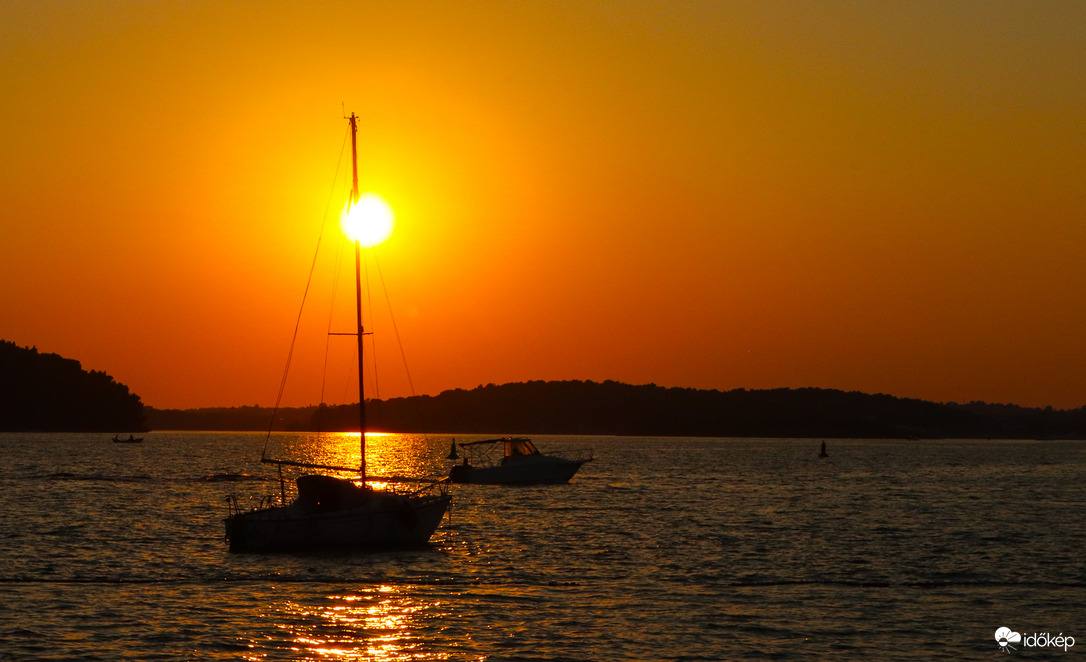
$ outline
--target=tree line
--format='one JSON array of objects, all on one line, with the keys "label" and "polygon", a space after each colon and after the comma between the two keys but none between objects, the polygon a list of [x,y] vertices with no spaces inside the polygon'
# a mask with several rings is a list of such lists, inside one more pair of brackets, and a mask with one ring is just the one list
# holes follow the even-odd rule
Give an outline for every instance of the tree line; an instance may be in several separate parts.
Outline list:
[{"label": "tree line", "polygon": [[101,371],[84,371],[79,361],[37,351],[36,347],[24,348],[5,340],[0,340],[0,431],[63,431],[100,432],[141,431],[145,429],[144,408],[140,398],[108,374]]},{"label": "tree line", "polygon": [[[592,381],[526,381],[446,391],[438,395],[367,401],[369,429],[393,432],[671,436],[929,438],[1086,438],[1086,407],[1068,410],[985,403],[938,403],[886,395],[815,388],[720,391]],[[136,394],[104,372],[83,370],[80,362],[0,340],[0,431],[138,431],[147,429],[208,430],[357,430],[357,405],[271,409],[258,406],[183,410],[146,408]]]},{"label": "tree line", "polygon": [[[437,395],[367,401],[369,429],[393,432],[687,436],[888,438],[1086,438],[1086,408],[1058,410],[983,403],[941,403],[877,394],[815,388],[722,391],[572,380],[568,381],[535,381],[450,390]],[[274,423],[271,409],[258,407],[169,410],[148,409],[148,420],[153,429],[281,430],[357,430],[357,405],[329,406],[278,409]]]}]

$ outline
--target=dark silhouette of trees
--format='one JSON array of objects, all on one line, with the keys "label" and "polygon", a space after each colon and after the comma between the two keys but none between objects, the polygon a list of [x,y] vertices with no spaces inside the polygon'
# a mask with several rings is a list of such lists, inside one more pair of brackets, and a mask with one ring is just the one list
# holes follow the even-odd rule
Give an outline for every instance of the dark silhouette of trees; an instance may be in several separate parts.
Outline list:
[{"label": "dark silhouette of trees", "polygon": [[276,423],[272,426],[273,409],[256,406],[242,406],[240,407],[217,407],[182,410],[146,408],[148,424],[154,429],[161,430],[262,431],[267,431],[270,427],[275,430],[310,430],[317,406],[303,407],[287,407],[274,411]]},{"label": "dark silhouette of trees", "polygon": [[140,398],[105,372],[83,370],[79,361],[52,354],[39,353],[36,348],[22,348],[11,342],[0,340],[0,431],[140,431],[145,429],[143,406]]},{"label": "dark silhouette of trees", "polygon": [[[605,435],[882,438],[1086,438],[1086,408],[1063,410],[1027,408],[1011,405],[937,403],[885,395],[815,388],[725,391],[624,384],[612,381],[534,381],[446,391],[436,396],[420,396],[367,402],[370,428],[392,432],[476,433],[485,434],[601,434]],[[161,429],[268,429],[272,410],[253,407],[176,411],[148,409],[151,426]],[[315,430],[357,430],[357,405],[281,409],[274,429]]]}]

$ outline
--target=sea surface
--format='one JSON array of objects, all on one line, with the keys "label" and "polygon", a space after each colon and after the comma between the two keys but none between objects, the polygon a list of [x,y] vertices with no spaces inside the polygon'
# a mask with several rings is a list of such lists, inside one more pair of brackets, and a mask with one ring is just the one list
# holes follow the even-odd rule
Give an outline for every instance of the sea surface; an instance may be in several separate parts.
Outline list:
[{"label": "sea surface", "polygon": [[[595,456],[568,485],[530,487],[452,486],[453,506],[428,549],[395,552],[288,555],[230,554],[223,536],[229,494],[248,502],[279,491],[279,481],[257,460],[266,441],[263,434],[154,432],[141,444],[111,444],[110,435],[0,434],[0,660],[891,660],[1086,659],[1086,441],[827,440],[829,458],[817,458],[820,440],[591,437],[535,437],[543,452],[593,448]],[[367,451],[373,473],[438,475],[447,470],[450,435],[371,437]],[[268,453],[290,459],[356,462],[358,437],[273,434]],[[1021,633],[1023,640],[1002,651],[993,635],[1002,626]],[[1025,646],[1029,636],[1042,633],[1049,646]],[[1075,638],[1070,648],[1050,645],[1056,635]]]}]

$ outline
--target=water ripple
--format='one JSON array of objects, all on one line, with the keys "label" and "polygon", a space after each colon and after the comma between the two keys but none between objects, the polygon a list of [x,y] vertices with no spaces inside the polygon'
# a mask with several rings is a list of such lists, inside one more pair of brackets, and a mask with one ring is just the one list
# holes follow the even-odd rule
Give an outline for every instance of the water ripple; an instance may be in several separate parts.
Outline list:
[{"label": "water ripple", "polygon": [[[456,489],[452,511],[429,549],[390,554],[230,555],[222,538],[226,496],[278,492],[257,460],[263,440],[255,434],[152,434],[141,448],[119,448],[72,435],[0,436],[0,449],[11,468],[0,481],[9,506],[0,512],[0,599],[20,607],[0,616],[0,650],[14,659],[219,659],[306,660],[615,659],[963,659],[998,653],[991,635],[997,626],[1056,628],[1086,638],[1079,608],[1086,583],[1086,535],[1077,527],[1086,498],[1084,443],[832,441],[832,462],[816,460],[817,442],[798,440],[717,440],[544,438],[536,441],[548,451],[595,446],[596,457],[569,486],[525,487],[462,486]],[[372,452],[392,473],[441,472],[449,438],[388,438]],[[337,462],[350,460],[345,447],[309,448],[311,437],[282,435],[282,445]]]}]

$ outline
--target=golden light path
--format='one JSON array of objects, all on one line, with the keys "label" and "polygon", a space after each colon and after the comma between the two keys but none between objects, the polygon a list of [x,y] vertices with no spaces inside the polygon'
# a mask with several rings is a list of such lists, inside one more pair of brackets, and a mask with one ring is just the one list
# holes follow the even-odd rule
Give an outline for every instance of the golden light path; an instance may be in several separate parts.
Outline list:
[{"label": "golden light path", "polygon": [[409,596],[409,587],[377,585],[348,594],[332,594],[316,605],[287,601],[277,611],[277,617],[283,621],[279,627],[292,643],[299,660],[362,660],[388,662],[405,662],[411,660],[447,659],[449,655],[424,651],[419,631],[426,605]]},{"label": "golden light path", "polygon": [[[349,589],[336,590],[311,599],[288,598],[269,607],[268,618],[273,619],[281,642],[292,650],[294,659],[317,662],[325,660],[383,662],[413,662],[451,659],[451,654],[432,650],[428,621],[445,611],[441,601],[422,597],[415,586],[379,583],[371,585],[354,585]],[[367,432],[367,463],[370,476],[409,475],[434,471],[441,467],[425,465],[429,457],[424,444],[418,444],[416,436],[381,432]],[[334,432],[330,433],[284,433],[281,439],[285,453],[313,462],[342,466],[352,466],[358,462],[359,432]],[[386,487],[382,480],[370,480],[370,487]],[[267,659],[254,651],[249,660]]]},{"label": "golden light path", "polygon": [[[413,443],[416,436],[378,432],[367,432],[367,472],[370,487],[383,490],[390,485],[380,477],[421,475],[436,477],[445,467],[431,464],[432,459],[426,455],[424,445]],[[309,433],[285,435],[282,439],[282,452],[311,463],[345,467],[357,466],[359,462],[359,432],[332,432],[319,434]]]},{"label": "golden light path", "polygon": [[348,204],[341,218],[341,227],[345,235],[353,241],[357,241],[364,247],[370,247],[378,245],[386,240],[391,236],[394,226],[394,217],[392,209],[379,195],[372,193],[364,193],[354,205]]}]

